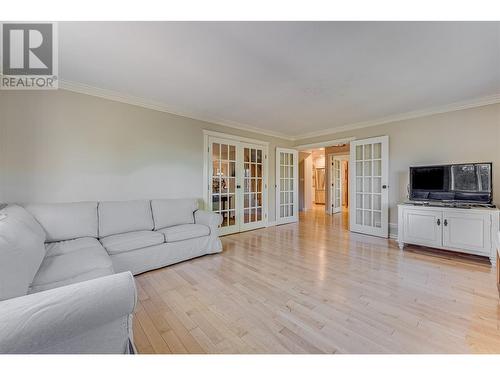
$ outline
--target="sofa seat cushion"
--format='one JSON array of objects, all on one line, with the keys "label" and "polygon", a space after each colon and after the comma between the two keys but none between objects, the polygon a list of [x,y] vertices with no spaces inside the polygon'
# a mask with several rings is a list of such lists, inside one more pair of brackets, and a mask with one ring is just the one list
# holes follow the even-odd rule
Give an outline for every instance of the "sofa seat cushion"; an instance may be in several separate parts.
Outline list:
[{"label": "sofa seat cushion", "polygon": [[186,240],[210,235],[210,231],[209,227],[201,224],[185,224],[181,225],[177,225],[172,227],[162,229],[157,232],[164,233],[166,242],[174,242]]},{"label": "sofa seat cushion", "polygon": [[101,239],[101,242],[109,254],[115,254],[134,250],[164,243],[165,239],[162,233],[151,231],[136,231],[127,233],[112,235]]},{"label": "sofa seat cushion", "polygon": [[93,250],[98,249],[102,249],[102,246],[97,239],[88,237],[58,242],[54,242],[45,244],[46,252],[46,256],[51,256],[67,254],[75,251],[87,249]]},{"label": "sofa seat cushion", "polygon": [[47,244],[47,250],[51,255],[45,257],[30,287],[30,293],[37,292],[92,279],[103,276],[110,275],[114,273],[111,260],[106,251],[96,239],[83,238],[54,244]]}]

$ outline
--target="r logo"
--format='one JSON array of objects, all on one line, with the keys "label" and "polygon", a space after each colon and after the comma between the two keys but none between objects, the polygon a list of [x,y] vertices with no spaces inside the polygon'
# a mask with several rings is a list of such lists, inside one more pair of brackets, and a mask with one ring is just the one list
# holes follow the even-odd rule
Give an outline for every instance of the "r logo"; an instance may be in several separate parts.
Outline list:
[{"label": "r logo", "polygon": [[49,23],[19,24],[3,23],[2,51],[3,57],[3,74],[20,76],[27,75],[42,75],[47,76],[53,74],[53,25]]}]

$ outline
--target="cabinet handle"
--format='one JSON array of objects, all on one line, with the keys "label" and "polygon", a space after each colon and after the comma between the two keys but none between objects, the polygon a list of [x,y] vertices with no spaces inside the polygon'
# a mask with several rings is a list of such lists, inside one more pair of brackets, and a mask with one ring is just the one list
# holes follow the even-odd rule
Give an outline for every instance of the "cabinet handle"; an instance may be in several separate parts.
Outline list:
[{"label": "cabinet handle", "polygon": [[441,225],[441,221],[438,217],[437,221],[437,225],[440,226]]},{"label": "cabinet handle", "polygon": [[448,224],[447,219],[444,219],[444,226],[447,226]]}]

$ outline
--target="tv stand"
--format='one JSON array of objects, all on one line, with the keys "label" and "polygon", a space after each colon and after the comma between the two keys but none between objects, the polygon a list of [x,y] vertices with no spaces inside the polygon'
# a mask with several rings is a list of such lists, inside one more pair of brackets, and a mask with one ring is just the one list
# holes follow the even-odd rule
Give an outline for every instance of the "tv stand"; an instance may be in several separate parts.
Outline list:
[{"label": "tv stand", "polygon": [[486,207],[467,206],[466,210],[462,207],[424,204],[419,202],[410,202],[398,205],[398,241],[400,249],[403,250],[405,244],[412,244],[453,251],[489,257],[491,264],[496,265],[497,234],[499,230],[500,211],[496,208]]}]

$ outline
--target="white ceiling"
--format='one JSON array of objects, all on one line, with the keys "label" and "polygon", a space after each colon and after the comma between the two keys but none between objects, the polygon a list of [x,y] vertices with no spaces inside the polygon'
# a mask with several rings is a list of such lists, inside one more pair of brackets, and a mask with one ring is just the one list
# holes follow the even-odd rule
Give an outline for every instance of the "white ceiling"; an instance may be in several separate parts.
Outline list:
[{"label": "white ceiling", "polygon": [[72,22],[59,24],[60,53],[60,76],[62,80],[107,90],[123,97],[133,97],[173,112],[200,119],[241,127],[256,128],[292,139],[344,129],[355,124],[359,126],[410,112],[423,111],[490,97],[500,98],[500,22],[452,22],[126,22],[82,23]]}]

